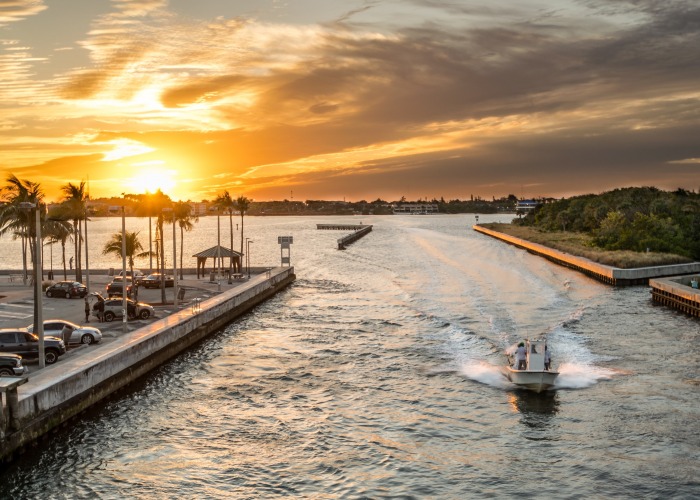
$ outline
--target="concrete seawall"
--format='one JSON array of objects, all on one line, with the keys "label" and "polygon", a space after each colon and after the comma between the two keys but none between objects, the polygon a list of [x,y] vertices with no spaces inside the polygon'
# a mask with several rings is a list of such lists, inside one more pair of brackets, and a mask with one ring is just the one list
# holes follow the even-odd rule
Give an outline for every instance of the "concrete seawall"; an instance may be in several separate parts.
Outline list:
[{"label": "concrete seawall", "polygon": [[124,335],[86,355],[63,361],[34,375],[24,384],[17,388],[17,398],[10,411],[6,401],[5,414],[5,429],[0,429],[0,459],[6,460],[31,443],[89,407],[129,384],[187,348],[214,332],[292,283],[295,278],[293,267],[273,268],[267,273],[256,276],[247,283],[215,296],[192,307],[180,311]]},{"label": "concrete seawall", "polygon": [[496,238],[545,258],[558,264],[578,271],[604,283],[618,286],[648,284],[651,278],[669,277],[683,274],[700,273],[700,262],[629,269],[618,268],[597,263],[585,258],[572,255],[535,243],[475,225],[474,230],[489,236]]},{"label": "concrete seawall", "polygon": [[700,282],[700,275],[694,275],[692,276],[678,276],[670,278],[658,279],[652,279],[649,283],[651,288],[652,300],[657,303],[676,309],[682,312],[696,317],[700,317],[700,289],[692,287],[692,282],[696,283]]}]

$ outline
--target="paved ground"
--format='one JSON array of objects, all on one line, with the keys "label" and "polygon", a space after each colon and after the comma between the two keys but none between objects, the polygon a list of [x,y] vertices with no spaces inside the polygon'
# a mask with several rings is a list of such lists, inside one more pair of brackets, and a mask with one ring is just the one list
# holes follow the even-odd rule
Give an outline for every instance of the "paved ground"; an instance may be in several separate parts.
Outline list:
[{"label": "paved ground", "polygon": [[[16,281],[9,281],[0,281],[0,328],[25,327],[33,323],[34,299],[32,286]],[[123,324],[121,318],[111,322],[98,322],[94,316],[90,316],[89,322],[85,322],[84,299],[47,298],[45,293],[42,297],[43,319],[61,319],[68,320],[80,325],[87,325],[99,328],[104,335],[103,343],[107,343],[123,332]],[[178,280],[178,286],[184,288],[186,297],[178,302],[178,309],[191,307],[193,300],[204,300],[246,282],[233,280],[230,284],[226,278],[212,282],[209,275],[205,278],[198,278],[194,275],[184,275],[184,280]],[[156,313],[155,317],[147,320],[133,320],[128,322],[129,331],[176,312],[173,304],[174,288],[166,288],[166,302],[162,303],[161,289],[149,289],[139,288],[138,300],[154,306]],[[105,287],[113,279],[106,274],[90,275],[90,292],[99,292],[107,299]],[[85,349],[98,349],[100,344],[90,346],[70,346],[66,356],[78,355]],[[30,367],[30,373],[36,373],[37,361],[26,360],[25,364]],[[91,297],[90,302],[91,307],[96,299]]]}]

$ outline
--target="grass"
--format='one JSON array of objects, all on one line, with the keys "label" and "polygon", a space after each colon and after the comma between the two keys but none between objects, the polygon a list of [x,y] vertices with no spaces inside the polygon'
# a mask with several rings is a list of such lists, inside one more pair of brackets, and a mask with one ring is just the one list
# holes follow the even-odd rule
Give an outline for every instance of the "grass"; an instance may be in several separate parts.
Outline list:
[{"label": "grass", "polygon": [[605,265],[626,269],[694,262],[693,260],[679,255],[653,252],[614,251],[604,250],[593,246],[591,237],[586,234],[560,231],[554,232],[545,232],[535,228],[502,223],[480,224],[486,228],[574,255]]}]

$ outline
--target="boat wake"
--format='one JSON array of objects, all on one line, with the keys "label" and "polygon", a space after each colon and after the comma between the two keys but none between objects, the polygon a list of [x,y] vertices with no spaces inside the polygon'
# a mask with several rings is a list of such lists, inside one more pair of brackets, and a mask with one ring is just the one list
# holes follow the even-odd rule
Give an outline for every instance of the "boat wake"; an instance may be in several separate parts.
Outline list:
[{"label": "boat wake", "polygon": [[[563,363],[556,368],[560,372],[552,389],[581,389],[593,386],[599,382],[612,379],[616,372],[612,370],[588,365],[579,365],[571,363]],[[517,387],[507,379],[503,372],[503,367],[490,364],[485,361],[471,360],[462,363],[457,371],[459,375],[471,380],[493,387],[501,389],[511,389]]]},{"label": "boat wake", "polygon": [[563,363],[558,367],[559,375],[556,380],[554,389],[577,389],[586,388],[594,385],[600,381],[611,380],[615,372],[612,370],[593,366],[570,363]]},{"label": "boat wake", "polygon": [[492,365],[484,361],[471,360],[461,364],[458,371],[460,375],[474,381],[487,385],[503,389],[507,389],[513,386],[506,378],[501,367]]}]

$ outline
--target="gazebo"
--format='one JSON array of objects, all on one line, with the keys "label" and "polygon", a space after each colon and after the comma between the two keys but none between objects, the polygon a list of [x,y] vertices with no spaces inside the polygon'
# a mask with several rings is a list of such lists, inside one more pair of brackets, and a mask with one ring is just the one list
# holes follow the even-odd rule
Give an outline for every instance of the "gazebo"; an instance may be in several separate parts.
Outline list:
[{"label": "gazebo", "polygon": [[[243,254],[222,246],[218,245],[215,246],[192,255],[197,258],[197,278],[200,279],[200,270],[203,277],[206,273],[205,267],[207,258],[214,258],[214,268],[216,268],[216,260],[220,258],[222,263],[225,258],[230,260],[230,267],[233,273],[240,273],[242,268],[242,260]],[[218,267],[223,270],[223,266],[221,265]]]}]

